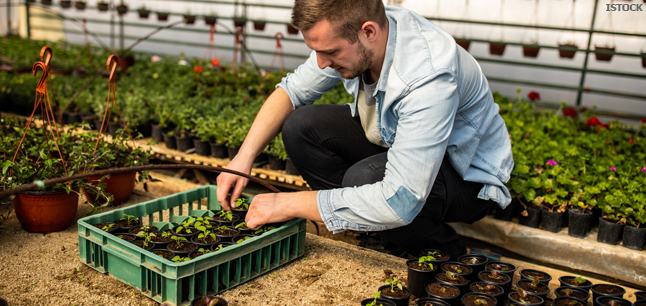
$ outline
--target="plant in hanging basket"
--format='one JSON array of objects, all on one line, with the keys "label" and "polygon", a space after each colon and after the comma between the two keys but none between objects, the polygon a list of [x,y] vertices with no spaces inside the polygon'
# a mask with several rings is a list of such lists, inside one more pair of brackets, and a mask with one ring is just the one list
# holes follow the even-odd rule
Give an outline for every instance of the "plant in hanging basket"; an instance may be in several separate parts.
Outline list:
[{"label": "plant in hanging basket", "polygon": [[299,33],[299,30],[294,27],[293,25],[289,24],[285,25],[287,26],[287,33],[293,35],[295,35]]},{"label": "plant in hanging basket", "polygon": [[148,19],[151,11],[144,5],[141,5],[137,10],[139,17],[139,18],[144,19]]},{"label": "plant in hanging basket", "polygon": [[502,42],[490,42],[489,45],[489,51],[491,55],[503,56],[506,46],[506,43]]},{"label": "plant in hanging basket", "polygon": [[264,21],[253,21],[253,25],[255,30],[260,31],[264,31],[266,24],[266,22]]},{"label": "plant in hanging basket", "polygon": [[642,67],[645,68],[646,68],[646,52],[642,52],[640,53],[641,55],[641,59]]},{"label": "plant in hanging basket", "polygon": [[160,21],[167,21],[169,16],[169,12],[157,12],[157,20]]},{"label": "plant in hanging basket", "polygon": [[109,7],[109,6],[108,2],[103,1],[99,1],[98,3],[97,1],[97,9],[102,12],[108,11]]},{"label": "plant in hanging basket", "polygon": [[74,4],[76,9],[79,10],[84,10],[86,7],[86,2],[84,1],[75,1]]},{"label": "plant in hanging basket", "polygon": [[71,1],[72,0],[61,0],[60,2],[60,6],[65,9],[70,8],[72,4]]},{"label": "plant in hanging basket", "polygon": [[116,9],[119,16],[122,16],[127,13],[128,10],[128,6],[123,2],[125,1],[121,0],[120,4],[116,6]]},{"label": "plant in hanging basket", "polygon": [[595,56],[598,61],[609,61],[611,60],[613,56],[615,51],[615,47],[614,46],[612,47],[608,45],[595,45]]},{"label": "plant in hanging basket", "polygon": [[239,17],[235,17],[233,18],[234,26],[237,28],[244,28],[245,25],[247,20],[245,18]]},{"label": "plant in hanging basket", "polygon": [[51,4],[52,6],[52,0],[41,0],[41,4],[50,6]]},{"label": "plant in hanging basket", "polygon": [[568,42],[558,44],[559,56],[559,57],[564,58],[573,58],[578,50],[578,46],[569,40]]},{"label": "plant in hanging basket", "polygon": [[196,15],[192,14],[191,14],[190,10],[186,10],[188,11],[183,15],[183,19],[185,24],[194,24],[196,19]]},{"label": "plant in hanging basket", "polygon": [[537,42],[532,42],[528,45],[523,45],[522,50],[523,48],[523,56],[527,57],[536,58],[539,52],[540,48]]},{"label": "plant in hanging basket", "polygon": [[206,25],[215,25],[217,21],[217,14],[213,11],[208,15],[203,16],[204,20]]},{"label": "plant in hanging basket", "polygon": [[469,50],[471,42],[471,40],[462,38],[456,38],[455,40],[457,44],[467,51]]}]

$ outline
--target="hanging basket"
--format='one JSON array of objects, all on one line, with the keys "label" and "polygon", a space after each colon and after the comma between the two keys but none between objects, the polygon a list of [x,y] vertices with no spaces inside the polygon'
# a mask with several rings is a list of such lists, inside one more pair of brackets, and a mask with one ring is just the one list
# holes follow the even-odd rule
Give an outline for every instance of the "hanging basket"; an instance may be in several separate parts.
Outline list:
[{"label": "hanging basket", "polygon": [[[107,184],[104,191],[112,195],[114,199],[113,205],[119,204],[125,202],[130,196],[134,190],[136,179],[136,172],[125,172],[127,173],[111,174],[102,182]],[[93,204],[96,203],[97,199],[96,193],[88,190],[82,190],[88,202]],[[99,195],[98,202],[101,203],[105,203],[107,199]],[[90,177],[89,180],[97,180],[102,177]]]},{"label": "hanging basket", "polygon": [[33,191],[17,194],[14,200],[14,208],[16,215],[22,226],[27,232],[47,233],[65,230],[71,225],[75,218],[78,206],[78,194],[72,191],[68,194],[63,190],[49,192],[37,191]]},{"label": "hanging basket", "polygon": [[50,6],[51,4],[52,6],[52,0],[41,0],[41,4]]},{"label": "hanging basket", "polygon": [[81,10],[81,11],[85,9],[86,7],[86,2],[84,1],[75,1],[74,5],[77,10]]},{"label": "hanging basket", "polygon": [[573,58],[575,55],[578,49],[577,45],[573,44],[559,44],[559,57],[564,58]]},{"label": "hanging basket", "polygon": [[151,11],[146,9],[138,9],[137,11],[140,18],[143,19],[148,19]]},{"label": "hanging basket", "polygon": [[506,46],[506,43],[500,43],[490,42],[489,45],[489,51],[491,55],[503,56]]},{"label": "hanging basket", "polygon": [[287,30],[288,34],[295,35],[299,33],[299,30],[294,27],[290,24],[287,25]]},{"label": "hanging basket", "polygon": [[523,45],[523,56],[527,57],[536,58],[539,52],[540,48],[538,45]]},{"label": "hanging basket", "polygon": [[609,47],[595,46],[595,51],[599,51],[610,52],[608,53],[601,53],[595,52],[595,56],[598,61],[610,61],[614,55],[615,47]]},{"label": "hanging basket", "polygon": [[242,18],[234,18],[233,20],[235,28],[243,28],[245,26],[246,22],[246,20]]},{"label": "hanging basket", "polygon": [[108,11],[109,7],[109,4],[106,2],[98,2],[97,5],[97,9],[102,12]]},{"label": "hanging basket", "polygon": [[641,55],[642,67],[645,68],[646,68],[646,52],[642,52]]},{"label": "hanging basket", "polygon": [[116,8],[118,15],[122,16],[126,14],[128,11],[128,6],[126,5],[118,5]]},{"label": "hanging basket", "polygon": [[72,4],[71,1],[72,0],[61,0],[60,2],[60,6],[65,9],[66,9],[70,8]]},{"label": "hanging basket", "polygon": [[163,12],[159,12],[158,11],[157,16],[158,21],[167,21],[169,16],[169,13]]},{"label": "hanging basket", "polygon": [[185,25],[186,24],[194,24],[196,19],[196,16],[194,15],[190,15],[186,14],[188,15],[183,15]]},{"label": "hanging basket", "polygon": [[204,16],[204,20],[206,25],[215,25],[217,21],[217,18],[213,16]]},{"label": "hanging basket", "polygon": [[470,46],[471,40],[465,39],[455,39],[456,43],[460,46],[467,51],[468,51]]},{"label": "hanging basket", "polygon": [[264,31],[266,24],[266,22],[260,21],[254,21],[253,24],[255,30],[260,31]]}]

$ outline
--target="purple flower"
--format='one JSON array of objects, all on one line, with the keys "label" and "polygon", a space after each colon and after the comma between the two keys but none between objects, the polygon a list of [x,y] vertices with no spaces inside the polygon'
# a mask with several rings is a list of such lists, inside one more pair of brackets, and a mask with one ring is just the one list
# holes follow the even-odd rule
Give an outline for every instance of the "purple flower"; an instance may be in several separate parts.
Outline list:
[{"label": "purple flower", "polygon": [[551,159],[545,163],[547,164],[545,165],[558,166],[559,164],[557,162]]},{"label": "purple flower", "polygon": [[615,172],[617,172],[617,169],[613,166],[608,169]]},{"label": "purple flower", "polygon": [[646,167],[642,168],[644,169],[641,169],[642,172],[646,172]]}]

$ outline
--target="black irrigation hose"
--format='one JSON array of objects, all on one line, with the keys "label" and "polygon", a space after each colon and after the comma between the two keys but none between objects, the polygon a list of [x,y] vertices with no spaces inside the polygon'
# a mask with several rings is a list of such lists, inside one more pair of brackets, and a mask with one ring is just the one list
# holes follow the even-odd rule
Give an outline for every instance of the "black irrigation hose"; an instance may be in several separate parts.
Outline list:
[{"label": "black irrigation hose", "polygon": [[266,182],[262,180],[244,173],[220,167],[191,164],[169,164],[165,165],[149,165],[130,167],[115,168],[81,173],[70,176],[56,178],[43,181],[43,184],[37,183],[33,183],[27,184],[11,189],[0,191],[0,198],[7,197],[14,194],[39,188],[49,185],[95,176],[103,176],[109,174],[115,174],[129,172],[136,172],[145,170],[168,169],[193,169],[214,171],[232,173],[249,179],[260,184],[274,192],[279,193],[279,190]]}]

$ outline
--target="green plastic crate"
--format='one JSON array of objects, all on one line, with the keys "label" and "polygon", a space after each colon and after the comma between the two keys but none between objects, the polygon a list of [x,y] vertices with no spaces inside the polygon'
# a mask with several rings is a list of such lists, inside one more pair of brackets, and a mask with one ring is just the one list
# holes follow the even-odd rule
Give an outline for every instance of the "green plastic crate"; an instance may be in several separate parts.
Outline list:
[{"label": "green plastic crate", "polygon": [[[306,221],[302,219],[294,219],[278,228],[239,244],[227,247],[217,252],[204,255],[183,263],[174,263],[97,228],[92,225],[104,222],[113,222],[122,218],[126,214],[135,216],[162,230],[173,227],[191,216],[199,216],[212,215],[211,210],[222,210],[217,200],[216,186],[205,186],[124,208],[83,218],[78,221],[80,261],[100,272],[107,274],[137,289],[157,302],[169,302],[175,305],[188,305],[195,297],[224,291],[266,273],[303,255],[306,235]],[[182,212],[188,205],[188,214],[183,216]],[[160,222],[165,216],[172,222]]]}]

